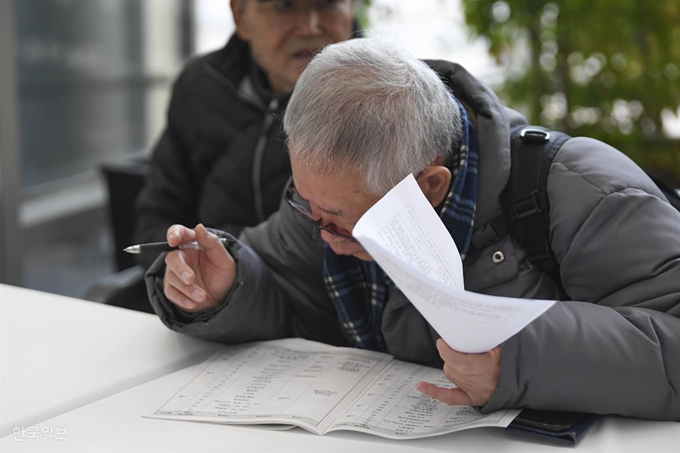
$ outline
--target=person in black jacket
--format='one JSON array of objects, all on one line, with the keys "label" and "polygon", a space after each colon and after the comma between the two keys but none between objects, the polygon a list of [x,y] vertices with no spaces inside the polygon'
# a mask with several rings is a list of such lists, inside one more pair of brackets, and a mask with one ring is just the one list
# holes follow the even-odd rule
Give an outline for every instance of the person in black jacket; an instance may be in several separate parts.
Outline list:
[{"label": "person in black jacket", "polygon": [[[238,235],[242,228],[262,222],[278,209],[280,197],[291,171],[280,120],[297,79],[315,53],[327,45],[350,38],[354,28],[354,0],[230,0],[236,31],[224,48],[189,62],[175,83],[167,118],[167,126],[153,152],[151,171],[136,204],[137,217],[134,236],[135,243],[162,241],[169,226],[178,223],[191,225],[201,223]],[[142,262],[148,267],[156,256],[142,255]]]}]

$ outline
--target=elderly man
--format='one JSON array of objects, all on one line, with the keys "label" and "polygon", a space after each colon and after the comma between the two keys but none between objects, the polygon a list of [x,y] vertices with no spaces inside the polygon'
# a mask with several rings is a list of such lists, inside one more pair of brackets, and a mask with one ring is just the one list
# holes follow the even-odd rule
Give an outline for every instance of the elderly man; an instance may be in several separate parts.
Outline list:
[{"label": "elderly man", "polygon": [[[518,407],[614,414],[661,420],[680,420],[680,215],[641,169],[619,152],[596,140],[577,137],[565,143],[554,158],[547,187],[551,205],[550,243],[560,266],[560,282],[535,267],[510,235],[470,253],[470,240],[500,211],[500,196],[509,178],[509,130],[524,121],[520,115],[503,107],[493,92],[458,65],[440,61],[425,64],[395,46],[377,40],[359,39],[330,46],[312,61],[299,80],[284,119],[294,174],[280,211],[267,222],[244,232],[240,241],[232,240],[227,247],[200,224],[194,230],[175,224],[166,233],[171,246],[196,239],[204,249],[175,251],[154,263],[146,277],[152,303],[164,323],[176,331],[229,344],[294,336],[326,342],[385,350],[403,360],[441,366],[457,388],[445,389],[421,382],[418,389],[449,404],[482,405],[482,412]],[[449,348],[352,236],[353,225],[378,199],[409,173],[413,173],[419,186],[451,234],[463,257],[466,289],[477,292],[521,298],[561,299],[555,306],[501,346],[483,354],[462,354]]]},{"label": "elderly man", "polygon": [[[152,169],[138,202],[135,242],[162,241],[169,226],[176,223],[194,225],[200,221],[237,235],[244,226],[253,226],[263,221],[278,209],[280,195],[291,173],[280,120],[296,81],[315,53],[328,44],[348,39],[353,36],[354,0],[317,1],[309,0],[272,1],[268,0],[230,0],[236,31],[224,48],[191,61],[176,82],[169,110],[167,127],[153,153]],[[147,258],[147,267],[153,260],[153,256]]]}]

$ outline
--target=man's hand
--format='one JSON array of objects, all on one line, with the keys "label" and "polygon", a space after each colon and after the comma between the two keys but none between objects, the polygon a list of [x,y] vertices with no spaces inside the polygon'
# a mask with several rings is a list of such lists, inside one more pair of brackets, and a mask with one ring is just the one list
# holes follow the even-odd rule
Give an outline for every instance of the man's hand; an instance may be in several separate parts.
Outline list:
[{"label": "man's hand", "polygon": [[170,246],[176,246],[182,243],[197,241],[202,249],[198,250],[176,250],[168,253],[165,259],[166,267],[164,282],[164,292],[169,300],[187,312],[193,313],[217,306],[225,299],[233,287],[236,273],[236,265],[234,260],[215,234],[208,231],[203,225],[199,223],[194,230],[178,225],[171,226],[167,232],[167,240]]},{"label": "man's hand", "polygon": [[444,388],[425,382],[416,383],[416,389],[427,395],[450,405],[461,405],[484,406],[496,390],[500,379],[501,351],[500,346],[486,353],[480,354],[466,354],[451,349],[441,338],[437,340],[437,347],[440,354],[445,363],[443,368],[445,375],[457,388]]}]

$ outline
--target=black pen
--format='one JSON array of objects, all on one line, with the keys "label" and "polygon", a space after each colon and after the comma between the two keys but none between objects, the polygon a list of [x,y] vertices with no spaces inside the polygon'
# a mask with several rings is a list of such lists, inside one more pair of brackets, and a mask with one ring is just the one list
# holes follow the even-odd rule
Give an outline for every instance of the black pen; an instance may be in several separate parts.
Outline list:
[{"label": "black pen", "polygon": [[[183,243],[173,247],[166,242],[159,242],[133,245],[124,249],[125,252],[133,254],[148,253],[158,253],[176,250],[200,250],[202,247],[195,241]],[[230,239],[226,238],[217,238],[223,243],[228,243]]]}]

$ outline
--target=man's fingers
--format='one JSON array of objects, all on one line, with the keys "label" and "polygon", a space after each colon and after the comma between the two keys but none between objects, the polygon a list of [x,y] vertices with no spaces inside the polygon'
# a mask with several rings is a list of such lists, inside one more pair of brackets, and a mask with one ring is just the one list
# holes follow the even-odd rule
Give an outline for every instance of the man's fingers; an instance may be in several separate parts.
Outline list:
[{"label": "man's fingers", "polygon": [[195,229],[196,239],[201,246],[204,250],[208,250],[213,249],[217,247],[223,247],[222,243],[219,239],[217,235],[207,230],[203,224],[198,224]]},{"label": "man's fingers", "polygon": [[465,392],[458,388],[443,388],[427,382],[420,382],[416,384],[416,389],[422,393],[447,404],[452,405],[472,405],[472,400]]},{"label": "man's fingers", "polygon": [[216,270],[220,272],[233,272],[235,267],[235,262],[217,235],[207,230],[202,224],[198,224],[195,229],[196,239],[201,246],[202,251],[210,264]]},{"label": "man's fingers", "polygon": [[165,257],[166,269],[164,287],[165,293],[173,303],[192,313],[214,307],[224,300],[233,287],[236,270],[236,265],[235,261],[221,241],[215,234],[208,231],[203,225],[199,223],[193,231],[180,225],[174,225],[168,229],[167,236],[168,243],[173,246],[193,241],[197,241],[200,246],[198,250],[185,249],[170,251]]},{"label": "man's fingers", "polygon": [[465,360],[465,358],[471,354],[462,353],[455,350],[449,347],[447,343],[441,338],[439,338],[436,343],[437,348],[440,355],[445,362],[456,361],[456,362]]},{"label": "man's fingers", "polygon": [[169,245],[174,247],[181,243],[194,241],[196,236],[194,231],[182,225],[176,224],[168,228],[166,235],[166,239]]},{"label": "man's fingers", "polygon": [[202,303],[197,303],[192,300],[188,298],[181,292],[177,290],[177,288],[168,285],[164,287],[165,293],[170,301],[174,303],[185,311],[192,313],[196,313],[211,307],[204,302]]},{"label": "man's fingers", "polygon": [[187,297],[175,287],[171,286],[167,281],[164,284],[164,292],[166,296],[169,300],[183,309],[189,311],[196,307],[196,303]]},{"label": "man's fingers", "polygon": [[486,353],[462,353],[450,348],[440,337],[436,344],[441,357],[452,373],[466,375],[474,375],[486,373],[490,366],[500,361],[500,346]]},{"label": "man's fingers", "polygon": [[176,275],[172,272],[167,272],[166,275],[165,280],[170,286],[174,288],[180,292],[187,298],[191,301],[195,303],[200,303],[204,301],[206,297],[206,294],[204,290],[195,284],[191,284],[187,285]]},{"label": "man's fingers", "polygon": [[195,274],[193,270],[186,261],[185,256],[185,251],[174,251],[167,254],[165,258],[166,268],[167,270],[177,276],[184,284],[189,285],[195,282]]}]

